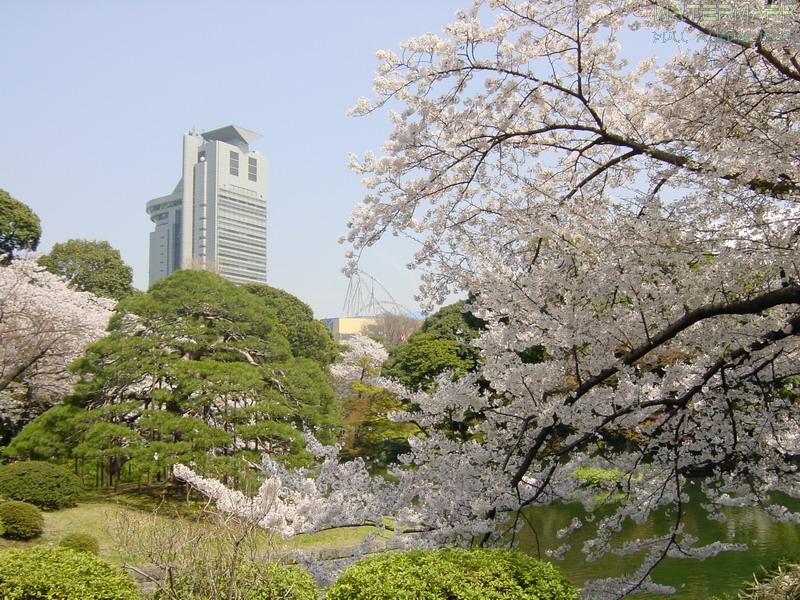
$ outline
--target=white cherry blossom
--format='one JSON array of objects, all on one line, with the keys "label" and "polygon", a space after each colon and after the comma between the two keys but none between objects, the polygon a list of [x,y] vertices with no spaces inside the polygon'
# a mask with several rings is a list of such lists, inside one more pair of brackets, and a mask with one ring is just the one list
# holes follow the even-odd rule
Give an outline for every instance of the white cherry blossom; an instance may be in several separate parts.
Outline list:
[{"label": "white cherry blossom", "polygon": [[[412,263],[422,271],[421,299],[427,307],[443,302],[451,292],[471,293],[470,311],[488,324],[477,344],[484,358],[480,374],[456,383],[441,381],[434,396],[417,399],[422,413],[405,416],[426,426],[429,436],[414,439],[393,484],[340,472],[356,517],[368,503],[377,503],[372,514],[396,515],[405,501],[408,526],[428,541],[491,540],[522,524],[518,511],[557,500],[576,499],[591,505],[597,492],[583,488],[572,474],[579,465],[612,468],[620,473],[615,514],[596,523],[596,536],[583,547],[589,558],[608,552],[625,519],[643,522],[656,508],[671,507],[676,515],[692,493],[688,478],[702,475],[701,487],[712,519],[722,504],[771,504],[772,490],[800,498],[797,446],[800,405],[796,393],[800,323],[800,124],[800,28],[796,4],[750,0],[710,19],[682,4],[648,0],[494,0],[477,2],[439,35],[429,34],[403,44],[401,52],[382,52],[372,100],[357,103],[358,115],[389,110],[394,129],[381,152],[349,159],[369,192],[350,217],[346,239],[353,251],[346,272],[355,272],[357,256],[391,232],[421,241]],[[677,517],[670,534],[627,546],[626,550],[648,549],[648,557],[636,574],[586,585],[586,598],[615,598],[643,589],[666,591],[649,580],[653,566],[667,554],[706,556],[731,548],[719,543],[698,548]],[[692,40],[669,58],[646,56],[636,65],[623,42],[629,31],[682,31]],[[454,440],[435,428],[441,418],[475,413],[470,440]],[[541,345],[548,359],[537,365],[522,360],[520,351]],[[343,500],[331,490],[318,490],[318,502]],[[774,516],[794,521],[792,514],[773,507]]]}]

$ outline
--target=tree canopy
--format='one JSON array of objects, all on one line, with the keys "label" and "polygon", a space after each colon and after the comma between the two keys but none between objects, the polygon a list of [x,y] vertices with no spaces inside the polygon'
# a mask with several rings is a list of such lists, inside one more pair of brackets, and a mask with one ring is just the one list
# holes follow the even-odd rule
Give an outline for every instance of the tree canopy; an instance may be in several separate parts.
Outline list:
[{"label": "tree canopy", "polygon": [[[320,362],[294,355],[273,310],[265,309],[265,299],[210,272],[185,270],[156,282],[147,293],[121,299],[110,323],[108,336],[90,346],[72,368],[81,378],[68,402],[81,410],[69,415],[79,433],[69,456],[100,465],[112,483],[120,480],[125,464],[132,472],[160,478],[175,461],[190,461],[212,473],[236,477],[242,470],[241,457],[257,461],[263,451],[301,465],[307,458],[301,433],[304,428],[315,430],[320,437],[332,442],[338,431],[339,416],[329,378]],[[45,429],[61,426],[46,413],[20,433],[8,451],[18,456],[33,445],[28,438],[44,441],[49,453],[63,448]]]},{"label": "tree canopy", "polygon": [[[800,333],[800,221],[797,147],[800,140],[800,68],[796,6],[761,1],[711,13],[660,1],[477,0],[439,35],[427,34],[402,44],[402,52],[381,51],[374,100],[361,99],[353,110],[361,115],[392,107],[392,131],[380,154],[368,153],[351,161],[370,191],[350,217],[351,273],[363,251],[387,233],[407,234],[422,242],[413,261],[424,271],[421,292],[427,303],[440,303],[451,291],[474,293],[470,310],[487,324],[477,343],[485,360],[477,373],[415,398],[429,422],[480,409],[485,414],[471,439],[458,441],[436,432],[412,440],[411,469],[396,473],[399,485],[353,478],[363,491],[342,521],[399,511],[416,531],[429,531],[427,542],[464,538],[501,539],[526,508],[564,498],[595,505],[596,498],[571,475],[581,465],[615,469],[622,474],[609,516],[595,520],[595,511],[572,525],[591,528],[595,535],[582,547],[591,559],[609,551],[642,552],[639,571],[585,586],[583,595],[599,600],[659,587],[649,579],[655,564],[665,556],[705,557],[731,547],[723,542],[699,547],[682,525],[689,478],[701,474],[704,504],[713,519],[725,503],[764,503],[775,517],[800,523],[800,515],[777,503],[773,492],[800,497],[800,404],[796,394]],[[619,40],[623,33],[645,43],[664,31],[692,40],[673,55],[631,62]],[[627,519],[642,523],[654,510],[671,518],[668,532],[616,549],[612,540]],[[520,352],[541,345],[546,361],[526,362]],[[323,505],[336,491],[319,487],[305,494]],[[636,433],[620,446],[608,443],[617,431]],[[477,376],[492,383],[491,395],[473,384]],[[348,472],[331,464],[325,483]],[[363,506],[383,503],[370,513]]]},{"label": "tree canopy", "polygon": [[106,241],[72,239],[62,243],[56,243],[48,254],[41,256],[37,262],[49,271],[64,278],[72,288],[115,299],[120,299],[132,292],[132,269],[122,259],[118,250],[114,248]]},{"label": "tree canopy", "polygon": [[479,334],[483,326],[483,322],[464,310],[465,301],[460,301],[444,307],[427,318],[422,325],[420,330],[412,334],[407,341],[391,350],[382,370],[384,376],[395,379],[411,390],[422,389],[431,390],[438,375],[451,370],[456,378],[476,369],[480,360],[480,351],[471,343]]},{"label": "tree canopy", "polygon": [[38,246],[41,235],[40,219],[27,205],[11,196],[6,190],[0,189],[0,264],[7,264],[13,259],[15,254],[21,251],[34,251]]},{"label": "tree canopy", "polygon": [[290,343],[292,354],[296,357],[303,357],[311,359],[323,364],[331,364],[339,354],[339,349],[327,327],[320,321],[315,319],[311,308],[294,296],[283,290],[262,284],[244,284],[244,288],[262,301],[264,308],[272,314],[282,334]]}]

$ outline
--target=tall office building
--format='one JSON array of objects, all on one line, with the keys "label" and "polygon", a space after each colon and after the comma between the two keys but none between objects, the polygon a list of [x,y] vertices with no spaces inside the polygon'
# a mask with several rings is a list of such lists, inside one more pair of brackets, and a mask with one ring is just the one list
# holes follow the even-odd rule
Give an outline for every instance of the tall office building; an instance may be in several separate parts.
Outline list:
[{"label": "tall office building", "polygon": [[145,208],[156,228],[150,234],[149,282],[153,282],[181,268],[207,268],[236,283],[267,283],[267,196],[266,158],[256,152],[250,151],[249,144],[263,136],[238,126],[230,125],[200,134],[190,133],[183,136],[183,161],[182,176],[172,193],[149,201]]}]

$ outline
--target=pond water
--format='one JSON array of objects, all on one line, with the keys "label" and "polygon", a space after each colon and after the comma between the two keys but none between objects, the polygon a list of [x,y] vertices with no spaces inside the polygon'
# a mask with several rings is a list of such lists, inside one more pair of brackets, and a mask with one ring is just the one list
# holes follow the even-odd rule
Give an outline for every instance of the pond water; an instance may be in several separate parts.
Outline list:
[{"label": "pond water", "polygon": [[[700,494],[694,493],[690,504],[685,506],[684,521],[687,531],[699,538],[698,546],[718,541],[748,544],[747,552],[724,552],[705,560],[668,558],[657,566],[652,577],[655,582],[676,587],[676,593],[670,596],[641,593],[629,596],[633,600],[669,599],[684,600],[705,600],[739,590],[744,581],[752,579],[752,574],[759,571],[761,565],[769,566],[777,559],[789,555],[800,556],[800,525],[774,522],[764,510],[757,508],[725,508],[726,522],[710,521],[702,508]],[[641,563],[641,555],[619,556],[610,555],[593,562],[587,562],[580,550],[584,540],[590,537],[591,531],[587,526],[573,533],[568,540],[558,540],[555,533],[568,525],[574,517],[582,517],[586,513],[581,505],[563,504],[531,508],[526,514],[532,525],[520,533],[520,549],[534,556],[543,556],[546,549],[556,549],[566,541],[570,542],[572,549],[554,563],[578,586],[591,579],[619,576],[627,572],[634,572]],[[638,526],[628,521],[618,540],[618,545],[625,541],[663,533],[670,526],[663,515]],[[793,502],[788,506],[794,510],[800,510],[800,503]]]}]

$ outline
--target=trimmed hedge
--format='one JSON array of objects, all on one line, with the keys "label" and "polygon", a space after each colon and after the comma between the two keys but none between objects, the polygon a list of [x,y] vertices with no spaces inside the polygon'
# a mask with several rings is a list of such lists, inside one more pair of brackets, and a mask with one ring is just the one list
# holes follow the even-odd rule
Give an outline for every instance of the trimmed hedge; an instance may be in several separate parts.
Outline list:
[{"label": "trimmed hedge", "polygon": [[325,600],[574,600],[579,599],[579,591],[550,563],[537,560],[518,552],[499,549],[443,550],[388,553],[364,560],[348,568],[326,593]]},{"label": "trimmed hedge", "polygon": [[262,583],[251,594],[247,596],[247,600],[319,600],[319,591],[313,578],[305,569],[294,565],[286,566],[273,563],[266,566],[263,575],[269,579],[267,583]]},{"label": "trimmed hedge", "polygon": [[2,537],[17,539],[29,539],[37,537],[43,533],[44,521],[41,511],[34,505],[26,502],[18,501],[9,501],[0,503],[0,517],[5,527],[5,532]]},{"label": "trimmed hedge", "polygon": [[84,533],[70,533],[63,536],[59,542],[59,547],[66,548],[80,552],[87,552],[95,555],[99,555],[99,542],[94,536]]},{"label": "trimmed hedge", "polygon": [[141,600],[134,582],[129,576],[106,562],[90,554],[61,548],[53,549],[39,546],[35,548],[0,551],[0,598],[8,600]]},{"label": "trimmed hedge", "polygon": [[25,501],[36,505],[45,510],[74,506],[77,499],[83,491],[80,479],[69,470],[61,466],[41,461],[23,461],[0,466],[0,496],[13,500]]}]

